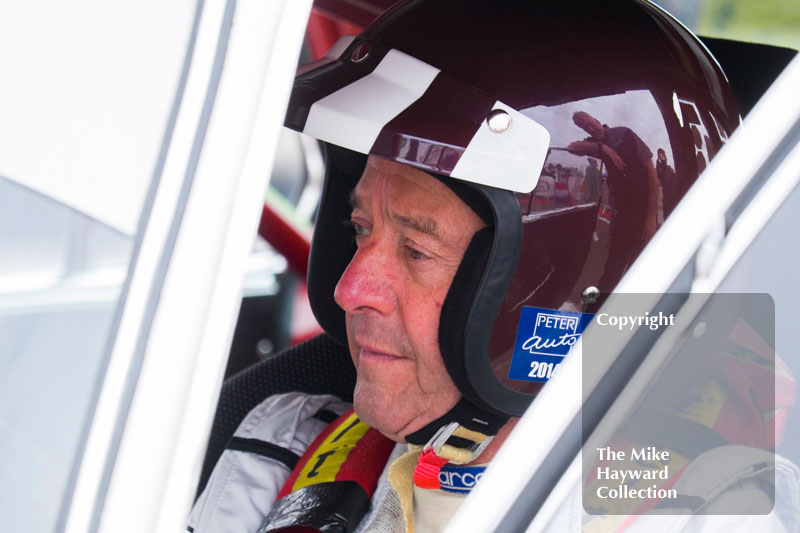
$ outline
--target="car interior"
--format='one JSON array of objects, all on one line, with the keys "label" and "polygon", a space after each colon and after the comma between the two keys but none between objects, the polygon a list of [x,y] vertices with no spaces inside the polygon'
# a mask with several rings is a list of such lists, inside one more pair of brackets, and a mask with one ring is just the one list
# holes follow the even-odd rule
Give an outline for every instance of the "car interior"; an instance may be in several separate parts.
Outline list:
[{"label": "car interior", "polygon": [[[351,402],[355,379],[355,372],[347,349],[322,332],[310,317],[310,310],[304,301],[305,273],[302,254],[309,246],[307,232],[295,231],[287,240],[285,232],[281,243],[267,228],[274,228],[276,218],[291,227],[292,223],[273,209],[264,214],[273,218],[271,224],[262,224],[261,235],[278,252],[287,256],[287,263],[274,271],[276,284],[273,290],[244,295],[233,339],[224,383],[221,392],[197,490],[198,495],[202,492],[216,463],[240,422],[251,409],[271,394],[297,390],[315,394],[329,393]],[[745,117],[797,52],[789,48],[717,38],[700,38],[718,60],[730,81]],[[335,2],[318,1],[307,31],[305,51],[299,62],[303,63],[322,54],[342,34],[356,31],[378,12],[380,2],[373,2],[373,11],[356,10],[346,6],[337,8]],[[295,179],[274,175],[271,185],[291,204],[296,205],[307,185],[313,181],[308,168],[299,165],[293,169]],[[297,323],[304,324],[298,332]]]}]

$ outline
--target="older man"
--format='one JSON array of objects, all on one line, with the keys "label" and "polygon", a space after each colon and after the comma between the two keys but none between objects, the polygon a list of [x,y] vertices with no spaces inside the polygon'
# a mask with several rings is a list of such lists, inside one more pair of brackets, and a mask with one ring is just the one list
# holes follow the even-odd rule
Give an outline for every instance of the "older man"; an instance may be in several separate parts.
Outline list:
[{"label": "older man", "polygon": [[[347,347],[358,374],[354,395],[355,414],[346,413],[333,423],[323,413],[342,414],[349,407],[335,397],[293,393],[267,398],[244,419],[235,435],[238,444],[223,454],[189,521],[195,531],[268,531],[288,525],[319,528],[320,517],[349,517],[345,529],[363,531],[435,531],[443,528],[539,389],[553,376],[601,300],[596,258],[608,255],[608,239],[591,240],[598,222],[596,210],[558,206],[532,192],[548,157],[562,157],[564,168],[584,169],[589,159],[551,150],[550,139],[571,127],[563,106],[603,98],[609,115],[628,114],[640,103],[643,87],[655,101],[638,117],[669,138],[674,154],[693,151],[691,138],[658,110],[671,111],[672,88],[699,102],[714,102],[719,127],[732,131],[739,118],[720,70],[684,28],[648,2],[545,2],[418,0],[398,3],[356,38],[338,43],[325,59],[299,70],[285,125],[325,141],[327,170],[310,258],[309,293],[315,315],[329,337]],[[597,25],[606,28],[615,39],[595,40]],[[696,65],[691,84],[684,84],[686,65]],[[365,470],[376,470],[374,482],[364,482]],[[638,252],[640,241],[618,243]],[[631,53],[647,49],[646,63]],[[578,241],[592,241],[591,248],[573,246]]]},{"label": "older man", "polygon": [[[477,231],[488,225],[452,190],[454,180],[434,176],[409,166],[371,156],[348,200],[352,210],[348,225],[357,249],[334,289],[334,299],[344,312],[349,350],[358,374],[352,402],[359,420],[399,443],[448,413],[461,400],[461,394],[449,376],[439,348],[439,324],[442,306],[467,248]],[[241,528],[253,530],[261,525],[280,487],[276,484],[249,488],[249,495],[239,494],[240,485],[253,476],[275,479],[274,465],[251,457],[243,459],[246,472],[229,461],[243,458],[223,457],[190,522],[193,531],[211,531]],[[312,416],[321,411],[346,412],[346,405],[330,396],[312,396],[293,393],[269,398],[246,418],[236,433],[239,440],[280,443],[284,449],[300,455],[325,425]],[[403,490],[394,479],[394,490],[383,493],[383,512],[367,516],[360,530],[370,531],[380,523],[397,521],[407,511],[419,528],[442,528],[463,498],[463,494],[433,491],[429,500],[415,488]],[[517,419],[512,417],[499,431],[499,437],[468,462],[484,464],[490,460]],[[414,461],[405,461],[409,482],[420,451],[415,449],[407,455]],[[403,464],[404,445],[394,453],[395,464]],[[281,428],[285,440],[270,430],[275,426]],[[413,508],[409,498],[416,489],[417,497]],[[386,489],[392,487],[387,474],[383,477]],[[321,467],[327,458],[323,451],[319,462]],[[287,476],[278,469],[281,481]]]},{"label": "older man", "polygon": [[345,311],[349,349],[357,371],[358,378],[354,394],[354,405],[360,419],[390,438],[399,441],[443,415],[457,403],[460,393],[448,375],[439,349],[438,334],[441,308],[468,244],[476,231],[487,225],[444,184],[418,169],[372,156],[350,198],[353,208],[350,220],[358,250],[339,280],[334,295],[336,302]]}]

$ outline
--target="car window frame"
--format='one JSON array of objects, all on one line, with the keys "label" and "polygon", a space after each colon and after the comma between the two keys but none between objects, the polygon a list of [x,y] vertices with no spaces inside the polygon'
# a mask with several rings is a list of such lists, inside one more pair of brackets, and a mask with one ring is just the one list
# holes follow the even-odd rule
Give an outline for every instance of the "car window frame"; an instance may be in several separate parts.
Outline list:
[{"label": "car window frame", "polygon": [[[188,515],[226,363],[247,260],[251,250],[288,97],[311,1],[200,0],[182,82],[173,111],[172,122],[162,153],[163,171],[148,193],[146,214],[140,222],[134,259],[110,349],[111,355],[76,474],[74,490],[62,508],[64,531],[130,530],[155,531],[180,529]],[[130,502],[137,501],[137,513],[130,513]]]}]

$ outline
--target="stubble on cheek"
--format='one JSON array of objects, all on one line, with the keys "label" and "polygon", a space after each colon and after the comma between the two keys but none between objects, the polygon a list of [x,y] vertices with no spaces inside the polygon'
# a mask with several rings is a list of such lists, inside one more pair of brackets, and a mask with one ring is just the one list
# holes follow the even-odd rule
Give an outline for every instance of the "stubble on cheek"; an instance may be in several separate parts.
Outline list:
[{"label": "stubble on cheek", "polygon": [[[416,384],[417,359],[409,341],[399,330],[388,324],[361,316],[347,317],[347,327],[348,341],[352,359],[358,373],[358,383],[362,388],[369,383],[381,389],[372,393],[373,397],[381,390],[387,394],[398,394]],[[370,352],[375,349],[378,353]]]},{"label": "stubble on cheek", "polygon": [[[418,364],[414,351],[409,341],[396,327],[359,315],[355,317],[347,317],[348,342],[352,359],[357,371],[357,380],[354,392],[354,407],[360,419],[393,440],[402,441],[403,428],[428,410],[427,397],[419,388],[417,372]],[[356,339],[362,339],[372,347],[401,357],[393,360],[377,360],[367,355],[362,360],[361,353],[362,348]]]}]

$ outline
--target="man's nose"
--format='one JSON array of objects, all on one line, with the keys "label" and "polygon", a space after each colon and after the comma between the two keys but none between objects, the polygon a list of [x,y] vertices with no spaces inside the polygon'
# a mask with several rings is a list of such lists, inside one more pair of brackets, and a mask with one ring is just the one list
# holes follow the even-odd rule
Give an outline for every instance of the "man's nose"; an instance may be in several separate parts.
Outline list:
[{"label": "man's nose", "polygon": [[339,280],[335,289],[334,298],[338,305],[347,313],[362,313],[372,311],[385,315],[391,314],[396,306],[396,294],[393,288],[396,280],[396,265],[388,253],[376,243],[369,243],[358,248],[353,258]]}]

